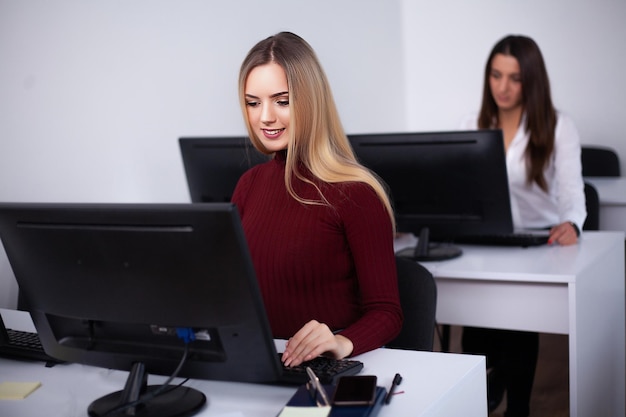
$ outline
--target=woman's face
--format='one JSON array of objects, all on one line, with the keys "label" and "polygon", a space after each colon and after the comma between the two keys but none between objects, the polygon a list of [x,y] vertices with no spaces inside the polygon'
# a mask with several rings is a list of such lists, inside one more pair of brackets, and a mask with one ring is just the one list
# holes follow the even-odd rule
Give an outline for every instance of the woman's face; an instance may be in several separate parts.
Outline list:
[{"label": "woman's face", "polygon": [[273,152],[279,151],[287,148],[289,135],[288,130],[290,118],[289,93],[286,75],[282,67],[274,62],[253,68],[247,77],[245,85],[245,96],[248,119],[253,131],[268,151]]},{"label": "woman's face", "polygon": [[500,54],[496,54],[491,61],[491,68],[489,78],[490,91],[494,100],[500,111],[509,111],[519,109],[522,105],[522,90],[521,75],[518,61],[515,57],[508,55]]}]

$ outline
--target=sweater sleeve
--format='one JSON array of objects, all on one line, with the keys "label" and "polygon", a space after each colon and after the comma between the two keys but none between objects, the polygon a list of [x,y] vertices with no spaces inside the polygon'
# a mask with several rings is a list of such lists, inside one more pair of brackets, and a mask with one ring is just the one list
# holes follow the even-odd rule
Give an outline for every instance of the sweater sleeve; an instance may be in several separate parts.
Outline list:
[{"label": "sweater sleeve", "polygon": [[393,248],[393,234],[391,221],[384,206],[371,187],[365,184],[352,184],[348,189],[348,197],[345,204],[340,205],[339,211],[353,258],[358,280],[359,294],[363,311],[361,318],[345,329],[340,333],[352,341],[354,348],[352,355],[356,355],[385,345],[396,337],[401,329],[403,317],[399,299],[395,258]]},{"label": "sweater sleeve", "polygon": [[244,173],[240,178],[237,183],[235,189],[231,198],[231,202],[235,204],[237,208],[241,219],[244,215],[245,199],[248,193],[248,189],[250,188],[253,181],[255,169],[253,168]]}]

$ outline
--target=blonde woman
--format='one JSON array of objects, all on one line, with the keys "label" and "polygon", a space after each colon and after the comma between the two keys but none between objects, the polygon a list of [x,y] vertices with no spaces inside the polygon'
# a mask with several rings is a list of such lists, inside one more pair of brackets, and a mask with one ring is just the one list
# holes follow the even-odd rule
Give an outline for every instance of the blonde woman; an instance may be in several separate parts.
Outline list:
[{"label": "blonde woman", "polygon": [[289,339],[282,357],[284,365],[294,366],[320,355],[342,358],[362,353],[385,345],[399,333],[402,323],[393,248],[394,222],[393,212],[386,191],[375,175],[357,163],[342,127],[326,76],[313,50],[307,42],[293,33],[282,32],[261,41],[252,48],[242,63],[239,79],[239,94],[243,115],[251,141],[258,150],[274,157],[271,161],[253,168],[242,176],[235,189],[232,200],[238,207],[274,337]]}]

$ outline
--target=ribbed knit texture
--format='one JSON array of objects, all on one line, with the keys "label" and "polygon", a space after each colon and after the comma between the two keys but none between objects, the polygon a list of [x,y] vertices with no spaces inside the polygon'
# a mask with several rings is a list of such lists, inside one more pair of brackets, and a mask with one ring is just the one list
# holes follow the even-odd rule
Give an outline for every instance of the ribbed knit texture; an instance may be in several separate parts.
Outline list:
[{"label": "ribbed knit texture", "polygon": [[[398,292],[391,223],[388,215],[374,191],[366,184],[354,182],[320,186],[331,205],[305,205],[292,198],[287,192],[284,181],[285,163],[284,155],[279,154],[274,160],[251,169],[242,176],[233,195],[233,201],[238,207],[274,337],[290,338],[307,322],[314,319],[326,324],[334,331],[339,331],[353,342],[355,355],[383,346],[399,333],[402,323],[402,314]],[[318,192],[310,185],[294,179],[294,186],[299,196],[319,200]]]}]

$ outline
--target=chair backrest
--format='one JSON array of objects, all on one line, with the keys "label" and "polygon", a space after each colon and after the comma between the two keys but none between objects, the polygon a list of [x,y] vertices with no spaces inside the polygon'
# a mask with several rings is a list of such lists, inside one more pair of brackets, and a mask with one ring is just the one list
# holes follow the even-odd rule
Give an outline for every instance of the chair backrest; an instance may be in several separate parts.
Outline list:
[{"label": "chair backrest", "polygon": [[597,191],[594,186],[587,182],[584,182],[584,188],[586,203],[587,216],[583,226],[583,230],[599,230],[599,217],[600,207],[599,196]]},{"label": "chair backrest", "polygon": [[423,266],[408,258],[396,256],[396,261],[401,304],[404,316],[404,321],[402,329],[398,337],[386,346],[392,348],[432,351],[434,340],[437,293],[436,283],[431,273]]},{"label": "chair backrest", "polygon": [[581,146],[581,152],[582,174],[584,176],[618,177],[621,175],[620,170],[620,163],[618,155],[613,149],[607,147],[597,146]]}]

